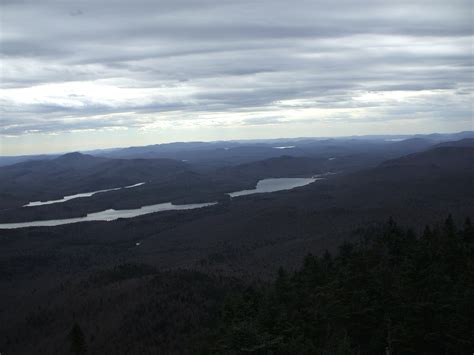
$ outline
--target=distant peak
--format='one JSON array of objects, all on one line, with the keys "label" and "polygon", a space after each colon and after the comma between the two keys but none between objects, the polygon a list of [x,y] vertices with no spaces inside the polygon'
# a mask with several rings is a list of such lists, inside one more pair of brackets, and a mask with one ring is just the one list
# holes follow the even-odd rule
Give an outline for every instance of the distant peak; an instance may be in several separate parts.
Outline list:
[{"label": "distant peak", "polygon": [[92,156],[80,153],[81,152],[72,152],[60,156],[57,158],[55,159],[62,160],[74,160],[88,158],[92,158]]}]

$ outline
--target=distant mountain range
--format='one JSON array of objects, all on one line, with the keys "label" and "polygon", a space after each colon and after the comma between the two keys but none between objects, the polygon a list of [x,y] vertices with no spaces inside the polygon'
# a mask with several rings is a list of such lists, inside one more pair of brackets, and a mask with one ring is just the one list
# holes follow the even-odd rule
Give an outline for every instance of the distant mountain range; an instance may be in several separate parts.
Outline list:
[{"label": "distant mountain range", "polygon": [[[452,174],[459,172],[460,176],[471,174],[474,163],[474,138],[466,138],[456,141],[439,143],[439,135],[435,141],[418,137],[398,141],[351,139],[307,140],[292,143],[294,148],[276,149],[267,144],[245,145],[222,147],[223,142],[217,143],[221,147],[209,150],[209,143],[188,143],[197,150],[176,150],[181,143],[155,147],[157,152],[165,149],[166,153],[143,154],[152,158],[122,158],[113,158],[109,152],[106,156],[94,156],[77,152],[43,160],[31,160],[7,166],[0,167],[0,210],[0,221],[19,221],[31,219],[49,219],[52,215],[64,218],[78,216],[110,208],[136,208],[145,205],[172,201],[198,203],[226,199],[229,192],[253,188],[259,179],[285,177],[310,177],[315,175],[331,173],[336,175],[326,180],[349,187],[354,193],[369,183],[381,184],[404,181],[408,179],[430,179],[447,173]],[[45,206],[25,209],[20,207],[30,202],[60,199],[64,196],[106,189],[114,189],[143,182],[147,183],[132,191],[116,190],[88,198],[72,200],[60,206]],[[134,156],[143,156],[137,153],[142,148],[131,148],[122,150],[126,152],[134,151]],[[191,159],[169,159],[162,156],[187,157]]]},{"label": "distant mountain range", "polygon": [[[416,150],[423,150],[433,145],[448,141],[454,141],[466,138],[474,138],[474,130],[449,134],[407,135],[380,135],[358,136],[331,138],[305,138],[254,140],[244,140],[205,142],[180,142],[134,147],[97,150],[81,152],[91,155],[104,157],[129,159],[142,158],[168,158],[178,160],[184,160],[197,164],[210,163],[217,161],[223,164],[231,164],[247,162],[281,156],[281,151],[277,147],[293,147],[284,150],[286,155],[297,156],[305,156],[317,154],[346,154],[350,152],[363,151],[383,147],[398,153],[406,153]],[[61,154],[41,155],[11,156],[0,156],[0,166],[10,165],[29,160],[36,160],[53,159]]]}]

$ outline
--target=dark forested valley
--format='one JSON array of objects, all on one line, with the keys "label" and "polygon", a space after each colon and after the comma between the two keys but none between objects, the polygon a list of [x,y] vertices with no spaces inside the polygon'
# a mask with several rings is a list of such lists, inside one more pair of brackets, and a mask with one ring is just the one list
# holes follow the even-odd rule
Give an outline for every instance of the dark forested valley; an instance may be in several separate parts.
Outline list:
[{"label": "dark forested valley", "polygon": [[[49,156],[3,159],[0,169],[0,350],[1,354],[200,354],[470,354],[474,348],[474,227],[474,133],[464,132],[458,134],[415,136],[394,140],[384,136],[337,139],[314,139],[171,144]],[[101,211],[131,209],[167,202],[175,204],[218,202],[212,206],[180,211],[164,211],[108,221],[93,221],[56,226],[1,229],[2,224],[80,217]],[[315,182],[293,189],[231,198],[227,193],[255,187],[262,178],[319,178]],[[113,189],[56,203],[25,207],[31,201],[61,200],[64,196]]]}]

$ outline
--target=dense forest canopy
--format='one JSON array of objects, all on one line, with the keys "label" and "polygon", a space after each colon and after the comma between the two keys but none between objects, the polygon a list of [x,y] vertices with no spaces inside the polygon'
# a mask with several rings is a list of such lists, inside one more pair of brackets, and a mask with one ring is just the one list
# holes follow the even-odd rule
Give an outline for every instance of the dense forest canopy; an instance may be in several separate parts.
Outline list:
[{"label": "dense forest canopy", "polygon": [[450,215],[443,226],[432,228],[427,227],[421,236],[416,236],[413,231],[400,228],[392,219],[385,225],[359,230],[359,242],[342,244],[337,255],[307,256],[301,269],[291,274],[281,268],[275,281],[269,285],[256,285],[230,297],[221,311],[219,324],[214,330],[210,349],[218,353],[263,353],[286,354],[292,353],[325,354],[381,354],[385,351],[391,354],[469,354],[474,348],[474,228],[468,218],[463,228],[456,228]]},{"label": "dense forest canopy", "polygon": [[[292,272],[280,269],[273,281],[246,280],[230,277],[214,276],[187,270],[164,272],[142,264],[123,264],[85,279],[78,288],[85,298],[70,325],[70,333],[56,339],[53,348],[60,349],[62,342],[69,343],[72,353],[83,354],[89,348],[91,353],[118,353],[272,354],[469,354],[474,347],[474,228],[469,218],[462,226],[456,226],[450,215],[444,223],[426,229],[418,235],[410,229],[402,228],[391,219],[387,222],[359,229],[334,254],[308,255],[299,269]],[[23,334],[33,336],[58,332],[53,323],[62,317],[52,309],[44,308],[30,316]],[[119,309],[121,314],[119,326],[104,339],[102,332],[111,326],[90,319],[102,319],[106,307],[112,307],[114,315]],[[128,288],[114,299],[110,290]],[[8,339],[7,348],[16,344],[22,337]],[[100,303],[89,296],[99,291]],[[138,288],[131,286],[139,280],[145,281]],[[64,312],[68,305],[55,311]]]}]

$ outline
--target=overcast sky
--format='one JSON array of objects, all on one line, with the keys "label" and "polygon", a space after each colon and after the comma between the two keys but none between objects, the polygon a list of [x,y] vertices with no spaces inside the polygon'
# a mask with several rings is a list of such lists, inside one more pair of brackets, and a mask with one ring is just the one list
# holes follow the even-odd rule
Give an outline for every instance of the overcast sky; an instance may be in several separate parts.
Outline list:
[{"label": "overcast sky", "polygon": [[471,0],[411,1],[225,0],[91,1],[0,0],[1,65],[0,108],[0,155],[54,152],[177,141],[369,134],[452,132],[473,129],[473,4]]}]

